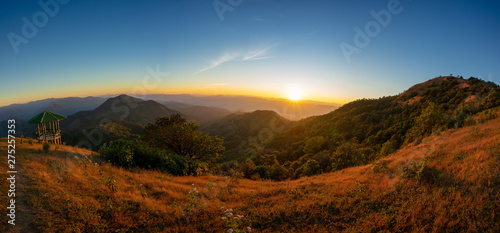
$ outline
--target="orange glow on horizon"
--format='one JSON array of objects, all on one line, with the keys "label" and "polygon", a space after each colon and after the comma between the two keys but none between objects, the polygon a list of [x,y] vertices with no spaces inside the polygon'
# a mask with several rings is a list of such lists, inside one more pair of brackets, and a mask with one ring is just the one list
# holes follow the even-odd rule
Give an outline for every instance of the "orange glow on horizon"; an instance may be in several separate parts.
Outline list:
[{"label": "orange glow on horizon", "polygon": [[9,100],[7,99],[0,103],[0,106],[7,106],[13,104],[21,104],[44,99],[53,98],[81,97],[126,94],[132,95],[153,94],[179,94],[202,95],[230,95],[249,96],[265,98],[286,99],[299,103],[303,101],[314,101],[333,104],[344,104],[353,100],[348,99],[334,98],[329,98],[321,96],[316,96],[309,94],[306,96],[298,90],[293,90],[292,93],[288,93],[282,90],[274,90],[264,89],[257,91],[249,87],[240,89],[226,87],[204,88],[181,87],[163,88],[159,88],[155,90],[145,92],[129,87],[116,88],[112,89],[108,87],[101,87],[101,88],[74,90],[59,90],[48,93],[28,92],[24,95],[22,99]]}]

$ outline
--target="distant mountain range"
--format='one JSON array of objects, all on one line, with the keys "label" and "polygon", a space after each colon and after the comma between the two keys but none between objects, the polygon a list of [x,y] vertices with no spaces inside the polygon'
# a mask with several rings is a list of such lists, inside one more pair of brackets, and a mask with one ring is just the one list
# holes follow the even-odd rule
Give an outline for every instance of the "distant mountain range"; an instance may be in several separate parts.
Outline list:
[{"label": "distant mountain range", "polygon": [[215,95],[191,95],[181,94],[177,95],[167,94],[156,94],[154,95],[140,95],[136,97],[144,99],[154,100],[160,103],[177,102],[190,105],[223,108],[230,111],[251,112],[258,110],[269,110],[274,111],[282,116],[291,120],[297,120],[316,115],[322,115],[332,111],[341,106],[340,104],[335,104],[312,101],[305,100],[296,102],[285,99],[273,98],[266,98],[247,96]]},{"label": "distant mountain range", "polygon": [[67,98],[53,98],[34,101],[22,104],[13,104],[6,106],[0,107],[0,121],[14,118],[27,120],[31,118],[41,112],[45,110],[57,113],[64,115],[70,115],[75,113],[79,111],[92,110],[99,106],[107,100],[107,98],[97,97],[69,97]]},{"label": "distant mountain range", "polygon": [[[153,95],[134,95],[134,97],[144,100],[153,100],[164,105],[168,108],[183,113],[202,125],[220,118],[234,112],[252,112],[256,110],[271,110],[289,119],[296,120],[315,115],[320,115],[325,114],[334,110],[341,106],[340,104],[333,104],[311,101],[301,101],[297,103],[285,99],[253,97],[249,96],[205,95],[193,95],[183,94],[179,95],[169,94],[157,94]],[[53,98],[34,101],[22,104],[13,104],[6,106],[0,107],[0,122],[11,118],[27,120],[44,110],[55,112],[67,116],[74,114],[80,111],[92,111],[111,97],[101,97],[83,97]]]}]

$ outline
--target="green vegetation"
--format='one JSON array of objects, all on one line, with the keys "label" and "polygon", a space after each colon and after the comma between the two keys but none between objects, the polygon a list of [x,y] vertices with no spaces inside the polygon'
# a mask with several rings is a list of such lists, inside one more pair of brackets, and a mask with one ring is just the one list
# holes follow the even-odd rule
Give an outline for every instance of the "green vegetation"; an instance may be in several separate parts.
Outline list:
[{"label": "green vegetation", "polygon": [[[308,118],[295,122],[287,120],[272,111],[257,111],[250,113],[230,115],[211,124],[200,130],[197,123],[188,121],[178,114],[158,119],[144,128],[142,125],[124,120],[113,120],[96,128],[101,134],[85,131],[93,136],[102,135],[102,141],[107,143],[100,151],[107,159],[120,166],[159,169],[175,175],[196,175],[208,173],[260,179],[286,180],[325,173],[370,163],[393,153],[405,145],[418,144],[426,137],[433,134],[439,134],[449,129],[462,127],[495,118],[497,113],[490,110],[500,105],[500,87],[492,82],[488,82],[472,77],[466,80],[449,76],[436,78],[412,87],[400,95],[371,99],[362,99],[351,102],[328,114]],[[157,105],[151,102],[122,97],[116,99],[121,106],[136,105],[144,109]],[[104,105],[94,111],[109,114],[112,103],[108,101],[110,106]],[[84,135],[71,136],[62,136],[76,144]],[[122,138],[130,140],[108,143]],[[142,115],[134,111],[133,117]]]},{"label": "green vegetation", "polygon": [[47,151],[49,151],[51,146],[48,142],[44,142],[43,144],[43,148],[42,146],[44,152],[47,153],[49,152]]},{"label": "green vegetation", "polygon": [[[410,144],[374,163],[319,175],[280,182],[272,181],[260,181],[240,178],[209,175],[201,176],[173,176],[159,170],[143,169],[127,169],[109,164],[90,151],[64,146],[48,155],[41,156],[41,144],[20,144],[16,149],[16,158],[22,166],[24,191],[25,202],[16,198],[16,204],[26,203],[22,213],[31,213],[34,218],[23,218],[24,223],[31,225],[39,232],[227,232],[231,229],[235,232],[296,232],[500,232],[500,120],[498,116],[484,123],[446,131],[424,138],[419,145]],[[270,153],[256,156],[257,167],[250,158],[243,163],[252,171],[262,164],[264,169],[277,163],[277,154]],[[310,159],[293,165],[287,163],[284,167],[294,167],[304,163],[304,171],[311,167],[323,169],[322,156],[313,155]],[[7,140],[0,140],[0,153],[7,153]],[[475,120],[487,119],[489,113],[485,112],[475,115]],[[0,230],[7,230],[8,224],[5,220],[0,226]],[[1,182],[1,187],[7,191],[9,182]],[[10,199],[5,194],[0,199],[6,204]],[[5,173],[1,177],[5,180],[9,175]]]},{"label": "green vegetation", "polygon": [[[143,141],[147,144],[153,147],[170,151],[186,159],[188,166],[188,174],[196,174],[202,172],[208,171],[208,166],[214,163],[219,156],[219,152],[224,151],[223,140],[217,137],[202,133],[199,129],[199,125],[194,122],[188,122],[178,114],[174,114],[169,117],[162,118],[158,118],[154,124],[149,124],[145,129],[143,133]],[[201,169],[206,171],[197,171]]]},{"label": "green vegetation", "polygon": [[221,139],[204,134],[198,130],[198,125],[193,122],[188,122],[178,114],[174,114],[169,117],[162,118],[158,118],[155,123],[147,126],[143,133],[143,141],[119,139],[103,145],[99,151],[104,158],[116,165],[126,168],[133,168],[156,169],[175,175],[201,175],[210,171],[209,168],[213,166],[217,158],[220,151],[224,150]]},{"label": "green vegetation", "polygon": [[[286,178],[295,178],[339,170],[344,168],[366,164],[392,153],[403,146],[413,143],[418,143],[425,137],[434,133],[438,134],[446,129],[462,127],[477,122],[471,120],[478,113],[500,106],[500,87],[492,82],[485,82],[473,77],[467,80],[451,77],[444,77],[431,80],[413,87],[404,93],[396,96],[384,97],[377,99],[362,99],[351,102],[328,114],[290,123],[286,129],[273,135],[273,140],[262,146],[266,148],[277,148],[272,154],[278,162],[261,163],[259,159],[270,155],[262,149],[259,155],[250,157],[256,166],[253,173],[257,173],[263,178],[280,180],[284,177],[263,176],[272,167],[284,166],[282,170],[287,174]],[[245,176],[250,177],[252,172],[248,170],[248,166],[242,166],[245,171]]]}]

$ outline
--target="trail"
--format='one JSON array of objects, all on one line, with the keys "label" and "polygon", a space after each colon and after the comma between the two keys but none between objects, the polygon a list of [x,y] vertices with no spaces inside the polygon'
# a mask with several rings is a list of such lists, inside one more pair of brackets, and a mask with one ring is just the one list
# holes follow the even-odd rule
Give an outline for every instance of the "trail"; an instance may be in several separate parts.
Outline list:
[{"label": "trail", "polygon": [[[29,187],[29,185],[23,171],[22,162],[19,161],[19,156],[16,159],[16,167],[17,171],[16,178],[16,193],[15,191],[16,216],[15,225],[7,224],[6,233],[30,233],[37,232],[35,222],[35,218],[32,208],[27,204],[26,195],[26,191]],[[7,216],[4,217],[8,218]]]}]

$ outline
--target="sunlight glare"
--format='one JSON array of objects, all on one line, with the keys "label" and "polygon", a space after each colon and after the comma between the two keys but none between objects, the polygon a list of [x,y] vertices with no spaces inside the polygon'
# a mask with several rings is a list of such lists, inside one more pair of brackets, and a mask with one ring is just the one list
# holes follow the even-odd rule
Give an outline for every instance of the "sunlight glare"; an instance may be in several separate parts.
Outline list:
[{"label": "sunlight glare", "polygon": [[286,94],[288,99],[292,100],[293,101],[297,101],[302,99],[302,89],[297,85],[290,85],[287,90]]}]

